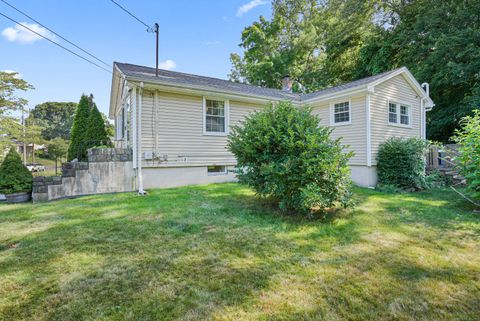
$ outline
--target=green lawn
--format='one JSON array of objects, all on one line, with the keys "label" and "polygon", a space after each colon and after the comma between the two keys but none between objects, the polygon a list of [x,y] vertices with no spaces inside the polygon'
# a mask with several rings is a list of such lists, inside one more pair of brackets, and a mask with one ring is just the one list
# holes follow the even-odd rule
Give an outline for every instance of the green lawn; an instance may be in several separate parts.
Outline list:
[{"label": "green lawn", "polygon": [[435,191],[398,195],[387,194],[365,189],[356,189],[357,209],[318,220],[304,220],[279,215],[262,202],[246,187],[236,184],[213,185],[152,191],[147,197],[139,197],[131,193],[87,197],[35,205],[0,205],[0,320],[332,320],[480,320],[480,215],[474,214],[453,192]]}]

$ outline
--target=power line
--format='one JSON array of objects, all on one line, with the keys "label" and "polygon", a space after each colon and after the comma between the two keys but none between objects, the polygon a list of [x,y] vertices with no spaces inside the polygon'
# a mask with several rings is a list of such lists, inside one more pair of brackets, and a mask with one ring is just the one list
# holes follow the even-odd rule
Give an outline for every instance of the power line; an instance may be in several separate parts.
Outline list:
[{"label": "power line", "polygon": [[109,73],[113,73],[111,71],[92,61],[67,48],[52,40],[35,31],[21,23],[6,15],[0,12],[0,15],[13,22],[19,25],[33,33],[60,47],[61,48],[82,59]]},{"label": "power line", "polygon": [[80,50],[86,54],[100,62],[108,67],[111,67],[111,65],[102,60],[98,58],[94,55],[88,52],[59,34],[51,29],[47,27],[35,19],[19,9],[4,0],[0,0],[1,1],[26,17],[30,19],[39,25],[43,27],[63,40]]},{"label": "power line", "polygon": [[146,27],[148,32],[152,31],[152,27],[148,25],[132,13],[129,11],[124,7],[114,0],[109,0],[112,2],[125,12],[135,19],[139,22]]}]

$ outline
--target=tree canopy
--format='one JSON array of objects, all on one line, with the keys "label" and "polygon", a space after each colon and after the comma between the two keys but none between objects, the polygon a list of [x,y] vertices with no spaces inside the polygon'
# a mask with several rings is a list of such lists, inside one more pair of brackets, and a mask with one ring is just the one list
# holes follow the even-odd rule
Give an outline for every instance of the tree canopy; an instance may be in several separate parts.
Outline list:
[{"label": "tree canopy", "polygon": [[268,87],[281,88],[281,78],[288,73],[295,81],[293,89],[298,92],[309,92],[372,75],[402,66],[408,67],[419,81],[430,83],[432,98],[437,105],[428,115],[427,134],[429,138],[441,141],[449,140],[462,117],[471,113],[473,109],[480,107],[480,1],[448,0],[444,1],[426,0],[393,1],[387,0],[371,0],[367,1],[345,0],[318,1],[314,0],[273,0],[272,19],[261,18],[242,31],[240,46],[244,54],[231,54],[232,69],[230,75],[232,80]]},{"label": "tree canopy", "polygon": [[58,137],[66,140],[70,139],[72,125],[78,103],[70,102],[46,102],[37,105],[32,109],[29,117],[34,119],[36,124],[42,127],[42,137],[47,140],[51,140]]},{"label": "tree canopy", "polygon": [[431,96],[437,105],[431,112],[427,113],[427,133],[429,138],[440,141],[449,141],[454,131],[459,125],[459,121],[465,116],[471,114],[473,109],[480,107],[480,1],[468,1],[448,0],[444,1],[427,0],[405,1],[395,6],[390,6],[390,21],[391,27],[387,29],[379,29],[377,33],[362,49],[356,75],[357,77],[366,76],[402,66],[407,66],[418,80],[430,82]]},{"label": "tree canopy", "polygon": [[284,75],[289,74],[296,82],[294,90],[307,92],[316,90],[352,79],[361,46],[375,30],[373,18],[378,1],[348,1],[334,0],[327,2],[312,0],[274,0],[273,5],[273,13],[271,21],[263,17],[242,31],[240,47],[244,50],[243,55],[231,54],[232,68],[230,76],[232,80],[250,83],[256,85],[277,88],[281,88],[281,81]]},{"label": "tree canopy", "polygon": [[20,78],[16,72],[0,72],[0,157],[2,157],[8,148],[13,144],[12,139],[20,137],[22,133],[21,126],[18,120],[12,113],[17,110],[21,110],[29,101],[16,95],[18,91],[26,91],[34,88],[28,82]]},{"label": "tree canopy", "polygon": [[35,88],[24,80],[20,78],[16,72],[4,72],[0,71],[0,114],[3,114],[7,112],[20,109],[29,102],[25,99],[17,96],[16,93],[18,91],[26,91]]}]

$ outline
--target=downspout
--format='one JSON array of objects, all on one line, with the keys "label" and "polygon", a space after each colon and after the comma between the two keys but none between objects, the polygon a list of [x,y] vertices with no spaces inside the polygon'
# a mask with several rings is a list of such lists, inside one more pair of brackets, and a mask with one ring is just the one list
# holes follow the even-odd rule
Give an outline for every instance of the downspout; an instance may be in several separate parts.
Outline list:
[{"label": "downspout", "polygon": [[132,120],[132,136],[133,158],[133,167],[134,169],[138,169],[137,163],[137,157],[138,153],[137,148],[137,99],[137,88],[138,87],[134,86],[132,92],[131,110]]},{"label": "downspout", "polygon": [[141,137],[142,131],[142,109],[143,93],[144,83],[140,82],[139,98],[138,105],[138,124],[137,128],[138,132],[137,138],[138,136],[137,150],[138,148],[138,164],[137,169],[138,173],[137,177],[138,179],[138,195],[146,195],[146,193],[143,188],[142,165],[142,135]]},{"label": "downspout", "polygon": [[421,87],[425,89],[426,95],[425,97],[421,98],[421,102],[422,122],[422,138],[425,139],[426,139],[426,113],[427,111],[425,106],[425,102],[429,97],[429,84],[425,82],[421,84]]},{"label": "downspout", "polygon": [[159,91],[155,90],[154,95],[154,106],[155,110],[154,115],[154,137],[155,139],[154,144],[154,149],[155,157],[158,156],[158,92]]},{"label": "downspout", "polygon": [[372,154],[372,141],[371,108],[371,95],[375,93],[375,88],[372,86],[367,86],[367,93],[365,102],[366,112],[366,150],[367,156],[366,154],[367,170],[367,188],[374,188],[373,182],[371,180]]},{"label": "downspout", "polygon": [[371,115],[370,98],[370,94],[367,94],[366,99],[366,128],[367,132],[366,134],[367,144],[366,149],[367,147],[367,166],[370,167],[372,166],[371,151]]}]

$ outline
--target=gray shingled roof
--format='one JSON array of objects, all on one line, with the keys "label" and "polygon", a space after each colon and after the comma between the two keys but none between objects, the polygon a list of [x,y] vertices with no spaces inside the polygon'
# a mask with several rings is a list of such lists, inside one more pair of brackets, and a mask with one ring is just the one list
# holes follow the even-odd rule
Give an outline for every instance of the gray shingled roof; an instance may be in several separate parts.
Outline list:
[{"label": "gray shingled roof", "polygon": [[397,69],[337,86],[328,88],[308,94],[303,94],[290,93],[277,89],[268,88],[244,84],[221,79],[196,75],[159,69],[159,76],[155,77],[155,68],[148,67],[124,63],[115,62],[115,64],[125,76],[147,81],[162,83],[166,83],[174,85],[188,85],[194,87],[208,88],[214,90],[224,90],[241,94],[247,94],[272,98],[300,101],[307,100],[347,89],[369,84],[387,75],[396,71]]},{"label": "gray shingled roof", "polygon": [[360,79],[347,83],[332,87],[327,88],[322,90],[307,94],[301,96],[301,100],[306,100],[337,92],[347,89],[356,87],[370,84],[392,73],[396,72],[400,68],[392,70],[372,76]]}]

